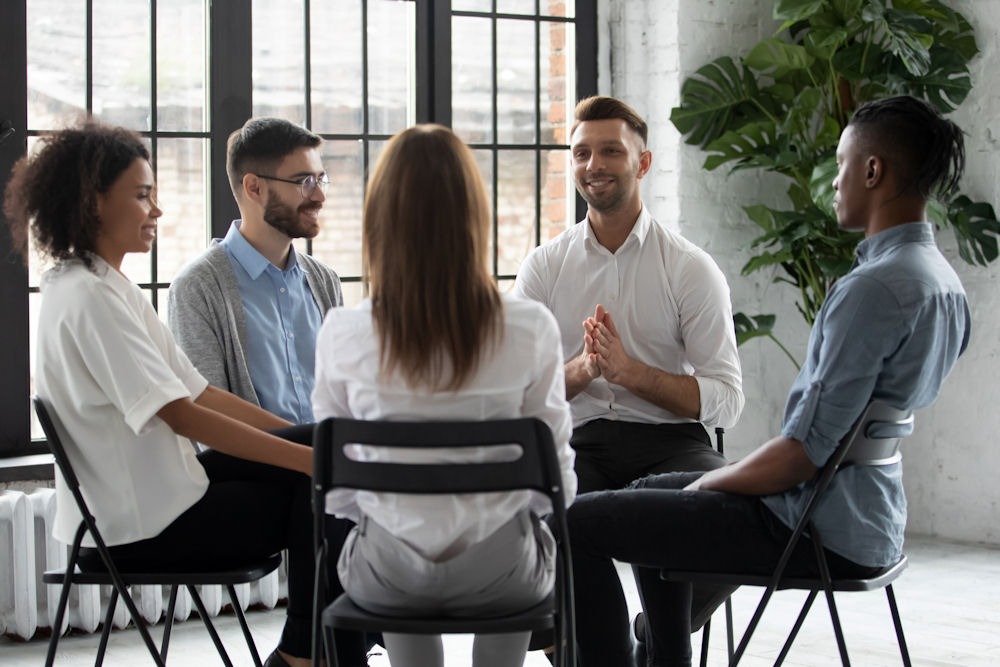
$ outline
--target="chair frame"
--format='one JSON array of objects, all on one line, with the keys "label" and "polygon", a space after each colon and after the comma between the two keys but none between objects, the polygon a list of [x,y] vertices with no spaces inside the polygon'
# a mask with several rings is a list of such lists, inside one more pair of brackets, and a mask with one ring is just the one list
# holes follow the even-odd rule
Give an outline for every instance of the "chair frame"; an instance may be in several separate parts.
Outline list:
[{"label": "chair frame", "polygon": [[[826,598],[842,663],[846,667],[850,662],[833,592],[853,592],[885,589],[903,664],[908,667],[911,663],[892,584],[907,566],[906,556],[866,578],[832,579],[819,532],[812,523],[812,515],[819,498],[827,490],[836,472],[850,465],[884,466],[897,463],[901,458],[898,448],[902,438],[913,432],[913,412],[900,410],[879,401],[872,401],[842,440],[832,456],[816,474],[814,487],[773,573],[768,575],[667,570],[661,570],[661,578],[665,580],[740,586],[747,585],[764,587],[764,592],[736,650],[732,651],[732,625],[729,626],[730,665],[735,666],[742,659],[769,600],[776,590],[805,590],[809,593],[774,665],[783,663],[817,595],[822,591]],[[803,535],[809,535],[820,576],[816,578],[796,578],[785,576],[784,572],[796,546]],[[707,648],[703,645],[702,654],[704,662]]]},{"label": "chair frame", "polygon": [[[562,480],[550,429],[542,420],[531,418],[484,421],[391,422],[330,418],[317,423],[314,440],[313,503],[317,561],[314,603],[314,665],[320,654],[320,630],[331,665],[336,666],[333,629],[374,630],[419,634],[500,633],[554,629],[556,638],[556,665],[575,666],[575,633],[572,568]],[[414,618],[377,615],[358,608],[345,593],[321,611],[319,607],[323,589],[328,551],[324,531],[325,500],[328,490],[339,487],[384,492],[424,494],[481,493],[528,489],[543,493],[550,499],[553,510],[550,525],[556,544],[556,578],[553,592],[540,604],[509,616],[489,618],[424,617]],[[430,448],[455,447],[465,448],[517,444],[522,451],[516,460],[476,463],[412,464],[353,460],[344,453],[345,446],[356,443],[375,446]]]},{"label": "chair frame", "polygon": [[[235,590],[235,585],[256,581],[274,571],[281,563],[280,553],[242,567],[224,571],[121,573],[117,568],[85,500],[78,480],[59,434],[63,425],[56,426],[58,418],[43,399],[36,395],[31,400],[59,470],[77,505],[82,517],[71,544],[66,569],[45,571],[43,581],[48,584],[61,584],[62,588],[46,657],[46,667],[54,663],[71,586],[75,584],[111,585],[112,593],[105,616],[95,665],[102,665],[118,599],[122,599],[155,664],[165,667],[179,586],[186,586],[224,665],[233,666],[196,587],[202,585],[222,585],[227,588],[231,604],[239,622],[255,665],[261,667],[261,660]],[[136,585],[156,585],[171,586],[160,648],[156,645],[128,589]],[[82,541],[89,532],[106,571],[80,572],[77,566]]]}]

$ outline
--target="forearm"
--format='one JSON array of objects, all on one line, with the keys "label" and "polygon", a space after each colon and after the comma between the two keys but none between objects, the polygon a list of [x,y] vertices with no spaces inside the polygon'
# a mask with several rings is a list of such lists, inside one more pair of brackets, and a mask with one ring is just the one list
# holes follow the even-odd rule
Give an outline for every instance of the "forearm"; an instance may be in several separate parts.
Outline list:
[{"label": "forearm", "polygon": [[626,371],[620,374],[620,379],[610,380],[619,384],[635,395],[678,416],[693,419],[700,419],[701,409],[700,388],[694,376],[669,373],[632,359]]},{"label": "forearm", "polygon": [[707,473],[687,488],[697,490],[708,490],[758,496],[774,494],[787,490],[813,477],[817,469],[807,456],[803,444],[797,440],[780,436],[772,439],[746,457],[734,463]]},{"label": "forearm", "polygon": [[272,430],[292,425],[289,421],[272,414],[259,407],[215,386],[209,385],[204,392],[195,399],[195,403],[248,425],[261,430]]},{"label": "forearm", "polygon": [[179,435],[195,440],[218,451],[235,457],[285,468],[312,475],[312,449],[307,446],[293,443],[268,433],[207,406],[185,398],[168,403],[156,413]]},{"label": "forearm", "polygon": [[587,365],[582,356],[579,355],[565,364],[564,370],[566,393],[566,400],[570,400],[583,391],[591,383],[595,376],[588,370]]}]

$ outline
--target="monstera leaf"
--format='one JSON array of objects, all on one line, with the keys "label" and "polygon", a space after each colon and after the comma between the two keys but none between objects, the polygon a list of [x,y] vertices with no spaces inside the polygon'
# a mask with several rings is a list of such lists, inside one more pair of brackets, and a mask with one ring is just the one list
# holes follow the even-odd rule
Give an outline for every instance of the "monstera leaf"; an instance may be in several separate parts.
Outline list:
[{"label": "monstera leaf", "polygon": [[687,143],[704,147],[734,127],[760,117],[760,111],[755,111],[754,102],[759,94],[757,83],[753,74],[727,57],[721,57],[697,70],[696,74],[685,81],[681,90],[681,105],[672,110],[670,120],[684,136]]},{"label": "monstera leaf", "polygon": [[948,207],[948,217],[958,243],[959,255],[968,263],[984,266],[998,258],[998,235],[1000,235],[1000,223],[991,204],[981,202],[974,202],[966,195],[959,195],[951,201]]}]

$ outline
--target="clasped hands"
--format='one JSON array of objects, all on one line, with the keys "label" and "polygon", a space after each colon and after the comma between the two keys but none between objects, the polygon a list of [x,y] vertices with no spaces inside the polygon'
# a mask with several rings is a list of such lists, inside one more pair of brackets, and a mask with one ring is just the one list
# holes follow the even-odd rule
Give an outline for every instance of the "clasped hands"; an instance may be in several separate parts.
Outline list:
[{"label": "clasped hands", "polygon": [[626,354],[622,341],[611,316],[602,305],[597,304],[594,315],[583,321],[584,335],[584,349],[579,358],[585,372],[591,380],[601,376],[610,382],[623,385],[629,376],[629,370],[634,360]]}]

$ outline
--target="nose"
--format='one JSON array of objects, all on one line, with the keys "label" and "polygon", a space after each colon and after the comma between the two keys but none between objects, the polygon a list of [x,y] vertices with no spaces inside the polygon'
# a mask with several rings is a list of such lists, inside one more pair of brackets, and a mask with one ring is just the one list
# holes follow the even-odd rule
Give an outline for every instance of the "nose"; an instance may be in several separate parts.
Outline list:
[{"label": "nose", "polygon": [[601,161],[599,153],[596,152],[592,154],[587,162],[587,169],[592,172],[600,169],[604,162]]}]

